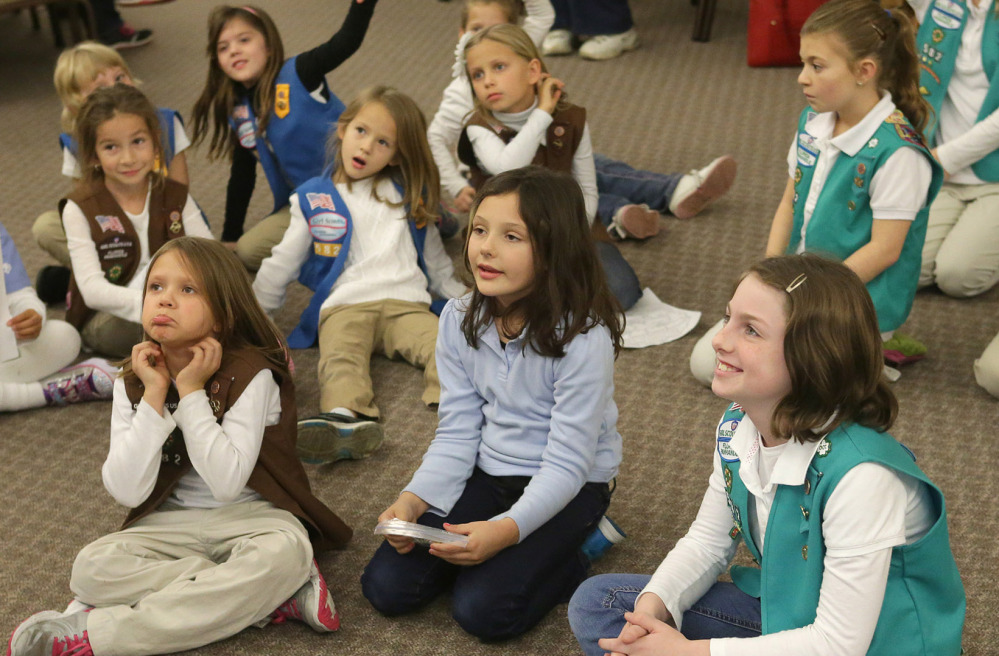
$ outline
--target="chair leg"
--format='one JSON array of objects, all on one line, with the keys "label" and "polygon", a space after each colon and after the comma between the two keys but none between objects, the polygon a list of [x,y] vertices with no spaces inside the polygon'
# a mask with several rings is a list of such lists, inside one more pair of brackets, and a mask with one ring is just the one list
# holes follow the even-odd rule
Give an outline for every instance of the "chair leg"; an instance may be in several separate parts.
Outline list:
[{"label": "chair leg", "polygon": [[710,36],[717,0],[697,0],[697,10],[693,32],[692,36],[692,40],[700,42],[706,42],[710,40]]},{"label": "chair leg", "polygon": [[62,32],[62,22],[64,18],[64,8],[57,3],[50,3],[47,6],[55,47],[59,49],[65,48],[65,41]]}]

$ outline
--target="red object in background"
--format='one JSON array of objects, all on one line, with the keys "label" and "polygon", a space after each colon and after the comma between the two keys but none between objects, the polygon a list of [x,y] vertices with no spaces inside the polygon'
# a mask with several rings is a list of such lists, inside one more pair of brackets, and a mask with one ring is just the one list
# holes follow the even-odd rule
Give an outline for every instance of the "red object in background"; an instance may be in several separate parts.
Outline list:
[{"label": "red object in background", "polygon": [[800,64],[799,49],[801,28],[813,11],[823,4],[824,0],[750,0],[747,39],[747,64],[752,67],[783,66],[795,66]]}]

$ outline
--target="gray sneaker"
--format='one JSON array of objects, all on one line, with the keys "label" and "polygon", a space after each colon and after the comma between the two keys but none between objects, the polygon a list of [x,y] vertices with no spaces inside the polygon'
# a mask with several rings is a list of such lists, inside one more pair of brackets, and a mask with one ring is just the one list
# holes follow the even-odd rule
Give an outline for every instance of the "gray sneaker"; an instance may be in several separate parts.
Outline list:
[{"label": "gray sneaker", "polygon": [[302,461],[311,464],[326,464],[347,459],[355,460],[365,458],[377,449],[384,437],[382,426],[375,421],[347,416],[337,413],[323,413],[298,422],[297,454]]}]

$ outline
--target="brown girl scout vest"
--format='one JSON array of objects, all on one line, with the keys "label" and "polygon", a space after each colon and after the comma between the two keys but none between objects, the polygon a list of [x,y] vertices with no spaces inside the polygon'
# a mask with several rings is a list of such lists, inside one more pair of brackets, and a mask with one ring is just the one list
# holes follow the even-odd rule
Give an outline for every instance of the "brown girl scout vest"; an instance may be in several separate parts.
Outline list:
[{"label": "brown girl scout vest", "polygon": [[[297,415],[293,382],[290,375],[276,367],[255,349],[223,351],[220,368],[204,386],[217,421],[221,422],[223,416],[238,399],[251,380],[263,369],[269,369],[280,386],[281,417],[278,424],[266,427],[257,461],[247,483],[249,487],[275,506],[294,514],[306,526],[315,551],[323,551],[346,544],[352,536],[352,530],[331,510],[313,495],[305,470],[296,453]],[[182,433],[178,427],[169,437],[163,447],[159,472],[153,490],[144,502],[130,511],[122,526],[122,530],[152,512],[167,500],[182,476],[192,469]],[[134,376],[126,379],[125,389],[133,408],[137,407],[144,392],[142,383]],[[179,399],[177,388],[171,384],[165,407],[175,407]]]},{"label": "brown girl scout vest", "polygon": [[[136,272],[141,256],[141,247],[138,236],[130,220],[103,183],[86,187],[79,187],[60,203],[60,214],[67,200],[75,201],[87,219],[105,278],[115,285],[127,285]],[[166,178],[161,185],[153,185],[149,201],[149,219],[148,238],[150,255],[154,254],[166,241],[184,235],[182,215],[188,196],[188,187]],[[79,330],[95,312],[87,307],[74,277],[71,276],[66,320]]]}]

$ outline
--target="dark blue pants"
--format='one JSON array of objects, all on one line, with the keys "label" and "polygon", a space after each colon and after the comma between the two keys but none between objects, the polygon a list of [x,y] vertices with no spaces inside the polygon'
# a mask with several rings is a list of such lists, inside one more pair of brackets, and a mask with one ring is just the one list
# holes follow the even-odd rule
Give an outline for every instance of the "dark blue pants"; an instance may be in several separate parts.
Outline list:
[{"label": "dark blue pants", "polygon": [[[589,563],[580,551],[581,542],[593,531],[609,504],[610,493],[608,484],[588,483],[566,507],[520,543],[507,548],[483,563],[468,567],[456,566],[429,554],[427,549],[418,545],[409,554],[400,554],[385,541],[381,544],[361,576],[363,594],[380,614],[391,616],[417,611],[450,587],[452,594],[452,615],[464,630],[484,640],[502,640],[522,634],[539,622],[556,604],[566,601],[586,575]],[[486,520],[509,509],[521,495],[531,477],[493,477],[476,468],[459,499],[446,518],[426,512],[418,521],[422,524],[441,529],[444,522],[455,524]]]},{"label": "dark blue pants", "polygon": [[642,295],[641,285],[633,269],[614,244],[603,241],[596,241],[595,243],[600,261],[605,273],[608,286],[612,294],[618,301],[622,310],[626,311],[636,304]]},{"label": "dark blue pants", "polygon": [[567,29],[577,36],[590,36],[619,34],[627,31],[633,27],[632,15],[627,0],[552,0],[556,15],[552,29]]}]

